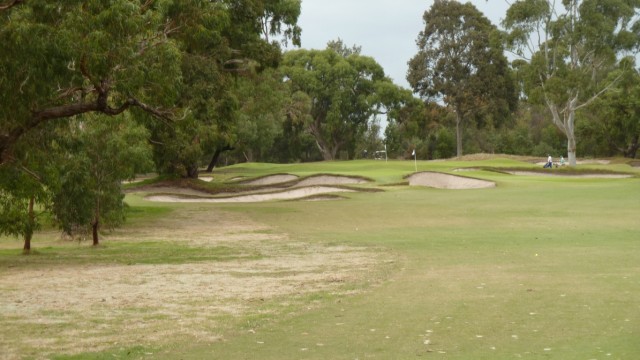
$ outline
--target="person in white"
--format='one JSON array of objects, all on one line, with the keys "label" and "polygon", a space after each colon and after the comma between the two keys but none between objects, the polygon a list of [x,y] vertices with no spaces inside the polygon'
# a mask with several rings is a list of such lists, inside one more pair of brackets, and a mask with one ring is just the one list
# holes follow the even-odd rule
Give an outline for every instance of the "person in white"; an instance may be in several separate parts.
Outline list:
[{"label": "person in white", "polygon": [[547,162],[544,166],[544,168],[552,168],[553,164],[552,158],[550,154],[548,156]]}]

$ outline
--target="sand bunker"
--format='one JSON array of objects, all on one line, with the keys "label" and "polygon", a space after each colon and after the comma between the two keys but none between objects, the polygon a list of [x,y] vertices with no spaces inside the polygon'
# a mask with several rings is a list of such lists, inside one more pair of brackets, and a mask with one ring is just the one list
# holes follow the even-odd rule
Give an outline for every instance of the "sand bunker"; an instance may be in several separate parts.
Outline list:
[{"label": "sand bunker", "polygon": [[302,180],[293,186],[299,187],[303,186],[326,185],[334,185],[357,184],[361,184],[369,182],[366,179],[343,176],[327,175],[319,175],[306,178]]},{"label": "sand bunker", "polygon": [[270,185],[288,182],[298,179],[298,177],[294,175],[286,174],[277,174],[263,177],[253,180],[243,182],[243,184],[250,185]]},{"label": "sand bunker", "polygon": [[442,189],[468,189],[491,188],[496,186],[494,182],[447,174],[432,172],[421,172],[419,173],[413,174],[408,177],[409,183],[412,186],[424,186]]},{"label": "sand bunker", "polygon": [[260,202],[278,200],[289,200],[313,197],[315,201],[326,199],[336,199],[336,197],[323,197],[319,195],[341,192],[353,192],[357,190],[339,187],[336,185],[359,184],[368,182],[366,179],[335,175],[318,175],[305,178],[297,182],[300,177],[290,174],[276,174],[242,182],[243,185],[264,186],[260,188],[249,188],[245,193],[220,193],[216,196],[196,190],[165,187],[158,187],[153,189],[153,193],[144,198],[149,201],[162,202],[216,203],[247,202]]},{"label": "sand bunker", "polygon": [[200,203],[222,203],[245,202],[260,202],[276,200],[286,200],[297,199],[315,195],[339,192],[355,192],[353,190],[335,187],[323,186],[310,186],[312,187],[298,188],[280,192],[264,194],[250,194],[224,198],[198,197],[188,197],[177,195],[152,195],[145,197],[146,200],[158,202],[177,202]]},{"label": "sand bunker", "polygon": [[549,171],[549,172],[520,171],[519,171],[508,171],[508,173],[513,175],[536,176],[550,176],[561,177],[584,178],[591,178],[614,179],[629,178],[633,175],[623,174],[578,174],[558,173]]}]

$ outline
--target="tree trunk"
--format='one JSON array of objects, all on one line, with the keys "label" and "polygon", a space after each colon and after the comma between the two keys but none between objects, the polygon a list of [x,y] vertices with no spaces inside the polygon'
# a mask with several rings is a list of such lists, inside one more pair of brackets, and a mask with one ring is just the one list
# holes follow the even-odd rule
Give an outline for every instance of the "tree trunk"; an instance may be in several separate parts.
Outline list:
[{"label": "tree trunk", "polygon": [[223,152],[228,151],[234,150],[233,146],[228,145],[224,145],[226,146],[216,148],[215,152],[205,172],[209,173],[213,172],[212,171],[217,165],[219,161],[220,156]]},{"label": "tree trunk", "polygon": [[567,138],[567,149],[568,165],[574,167],[577,165],[576,156],[576,142],[574,130],[576,106],[578,97],[576,96],[568,102],[563,109],[561,118],[557,105],[547,98],[546,101],[548,107],[552,115],[553,122]]},{"label": "tree trunk", "polygon": [[92,232],[93,246],[98,246],[99,244],[99,230],[100,208],[100,200],[96,200],[96,207],[94,216],[94,220],[92,224]]},{"label": "tree trunk", "polygon": [[625,149],[624,156],[627,158],[636,158],[636,156],[637,152],[640,147],[639,141],[640,135],[636,135],[632,138],[631,142],[626,150]]},{"label": "tree trunk", "polygon": [[463,155],[462,140],[463,129],[462,122],[462,115],[461,115],[459,110],[457,110],[456,113],[456,131],[457,153],[457,157],[461,157]]},{"label": "tree trunk", "polygon": [[98,246],[99,244],[99,232],[98,234],[99,228],[99,221],[97,220],[95,220],[92,225],[92,232],[93,246]]},{"label": "tree trunk", "polygon": [[576,152],[576,144],[575,137],[572,137],[568,139],[568,144],[567,148],[568,154],[568,162],[569,166],[575,166],[577,165]]},{"label": "tree trunk", "polygon": [[320,139],[316,138],[316,144],[323,157],[324,160],[327,161],[334,160],[333,152],[325,142]]},{"label": "tree trunk", "polygon": [[197,179],[198,177],[199,170],[197,164],[191,164],[189,165],[188,165],[186,170],[187,172],[186,176],[188,177],[186,178]]},{"label": "tree trunk", "polygon": [[34,204],[35,200],[34,197],[31,197],[29,202],[28,209],[28,223],[24,232],[24,239],[23,254],[30,254],[31,246],[31,241],[33,234],[35,226],[35,221]]},{"label": "tree trunk", "polygon": [[572,99],[570,100],[565,110],[564,119],[566,134],[568,142],[567,141],[568,162],[569,166],[575,167],[577,165],[576,152],[575,124],[576,108],[578,100],[577,95]]}]

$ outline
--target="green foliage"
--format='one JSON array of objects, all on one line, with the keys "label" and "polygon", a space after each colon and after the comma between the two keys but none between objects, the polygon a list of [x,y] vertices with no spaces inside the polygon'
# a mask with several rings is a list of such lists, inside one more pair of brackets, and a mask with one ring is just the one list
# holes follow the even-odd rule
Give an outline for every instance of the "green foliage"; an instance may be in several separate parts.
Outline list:
[{"label": "green foliage", "polygon": [[278,72],[273,70],[267,70],[261,73],[250,74],[239,78],[236,83],[234,90],[240,100],[241,99],[238,114],[237,140],[235,144],[236,151],[245,154],[247,161],[267,161],[273,159],[273,146],[277,138],[282,136],[283,125],[289,93]]},{"label": "green foliage", "polygon": [[[43,193],[42,189],[35,181],[24,174],[14,175],[7,174],[6,171],[0,170],[0,181],[2,181],[2,187],[11,187],[12,192],[0,190],[0,235],[21,236],[26,236],[31,234],[39,228],[39,223],[34,221],[29,216],[29,205],[30,199]],[[19,183],[12,183],[13,179],[19,181]]]},{"label": "green foliage", "polygon": [[585,124],[577,130],[581,138],[594,140],[589,144],[591,149],[583,149],[591,154],[599,154],[610,156],[621,154],[626,157],[635,158],[639,147],[640,127],[640,75],[632,64],[623,64],[619,70],[612,72],[611,77],[621,77],[613,90],[605,94],[599,99],[586,111],[582,115],[585,119]]},{"label": "green foliage", "polygon": [[359,55],[358,48],[348,49],[339,41],[330,44],[327,50],[299,50],[286,52],[283,62],[282,71],[293,92],[304,92],[311,100],[310,117],[305,117],[307,130],[313,136],[322,155],[325,160],[335,159],[340,150],[347,150],[350,158],[354,156],[356,143],[367,131],[369,122],[375,114],[380,112],[385,103],[378,95],[378,91],[392,92],[393,87],[390,80],[386,78],[380,65],[372,58]]},{"label": "green foliage", "polygon": [[420,33],[417,40],[419,51],[410,61],[407,79],[415,92],[425,99],[443,100],[456,113],[457,141],[457,154],[462,156],[462,127],[465,122],[473,120],[480,123],[492,117],[491,122],[498,124],[504,122],[515,108],[517,100],[513,78],[504,55],[500,36],[494,25],[470,3],[462,4],[456,1],[436,0],[430,9],[424,13],[425,28]]},{"label": "green foliage", "polygon": [[456,155],[456,140],[454,132],[447,128],[441,127],[434,135],[431,139],[432,142],[435,143],[433,157],[437,159],[441,159],[450,158]]},{"label": "green foliage", "polygon": [[575,166],[576,146],[576,114],[613,87],[618,78],[607,76],[620,60],[631,51],[637,50],[640,44],[639,25],[637,14],[640,4],[639,0],[567,0],[556,6],[556,2],[545,0],[522,0],[512,4],[503,23],[509,32],[507,39],[510,48],[526,61],[518,61],[519,78],[522,82],[524,92],[531,102],[546,105],[552,116],[553,123],[565,134],[570,164]]},{"label": "green foliage", "polygon": [[60,159],[56,160],[60,171],[59,180],[51,187],[54,193],[52,210],[56,223],[67,233],[72,235],[76,233],[82,234],[92,226],[101,226],[114,227],[122,224],[124,220],[124,195],[121,188],[122,181],[132,179],[136,173],[147,172],[151,167],[151,152],[146,140],[148,135],[146,129],[124,119],[104,117],[86,117],[85,120],[69,122],[69,130],[60,134],[61,148]]}]

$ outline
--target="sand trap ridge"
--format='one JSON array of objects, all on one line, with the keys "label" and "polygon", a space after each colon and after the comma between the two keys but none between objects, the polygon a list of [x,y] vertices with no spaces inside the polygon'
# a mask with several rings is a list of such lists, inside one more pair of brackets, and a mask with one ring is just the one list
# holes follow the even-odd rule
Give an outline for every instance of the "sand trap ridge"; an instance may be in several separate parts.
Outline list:
[{"label": "sand trap ridge", "polygon": [[[166,188],[155,188],[155,194],[150,194],[144,198],[149,201],[162,202],[216,203],[245,202],[259,202],[277,200],[287,200],[305,198],[314,196],[339,192],[353,192],[357,190],[340,187],[340,185],[368,183],[367,179],[336,175],[317,175],[308,177],[298,181],[299,177],[291,174],[277,174],[241,182],[241,185],[248,185],[247,191],[233,194],[227,193],[214,195],[198,191]],[[337,197],[315,197],[315,201],[327,199],[335,200]]]},{"label": "sand trap ridge", "polygon": [[288,181],[292,181],[298,179],[298,177],[294,175],[288,174],[277,174],[273,175],[262,177],[252,180],[247,181],[242,183],[246,185],[270,185],[288,182]]},{"label": "sand trap ridge", "polygon": [[186,197],[178,195],[152,195],[145,197],[146,200],[158,202],[177,202],[200,203],[220,203],[243,202],[259,202],[275,200],[290,200],[314,195],[341,192],[353,192],[354,190],[325,186],[313,186],[311,187],[299,188],[275,193],[261,194],[250,194],[231,197],[221,198]]}]

